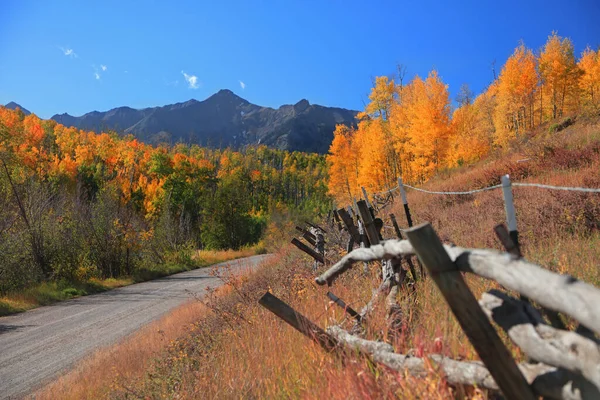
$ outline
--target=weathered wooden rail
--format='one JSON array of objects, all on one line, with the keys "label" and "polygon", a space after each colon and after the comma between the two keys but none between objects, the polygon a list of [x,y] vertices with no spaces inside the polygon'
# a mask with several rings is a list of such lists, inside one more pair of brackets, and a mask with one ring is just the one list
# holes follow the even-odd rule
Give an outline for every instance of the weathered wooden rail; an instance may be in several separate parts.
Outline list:
[{"label": "weathered wooden rail", "polygon": [[[277,299],[283,312],[268,308],[329,351],[344,353],[343,349],[358,351],[390,369],[406,371],[418,376],[425,375],[432,361],[451,384],[473,385],[502,392],[508,399],[534,399],[540,397],[556,399],[600,399],[600,289],[569,276],[557,274],[525,260],[519,247],[510,183],[507,178],[502,181],[509,229],[500,224],[494,230],[506,252],[480,249],[470,249],[442,243],[429,223],[414,227],[401,179],[399,185],[409,229],[401,231],[393,214],[390,219],[398,239],[383,240],[381,233],[383,221],[375,216],[374,209],[367,200],[355,201],[353,210],[339,209],[332,213],[330,227],[332,231],[344,232],[348,240],[347,253],[333,265],[324,258],[324,251],[313,250],[294,238],[294,244],[318,261],[330,266],[315,278],[317,284],[330,286],[343,274],[358,263],[381,262],[381,283],[366,306],[359,313],[330,291],[326,295],[360,325],[368,323],[367,317],[376,299],[385,293],[388,324],[392,327],[401,313],[395,298],[410,270],[415,285],[418,275],[411,258],[417,256],[421,267],[420,280],[429,275],[444,297],[455,317],[482,361],[463,361],[453,360],[438,354],[428,355],[426,359],[396,353],[388,343],[365,339],[338,326],[332,326],[323,330],[298,313],[296,319],[290,317],[292,309]],[[490,290],[477,301],[462,275],[471,274],[499,283],[505,290],[518,293],[519,299],[501,290]],[[518,364],[500,339],[492,320],[527,357],[528,362]],[[569,316],[579,324],[575,331],[568,330],[560,315]],[[267,293],[260,304],[273,303],[273,295]],[[318,225],[311,224],[314,233],[325,233]],[[302,227],[298,229],[306,240],[310,238]],[[401,268],[404,261],[408,268]]]}]

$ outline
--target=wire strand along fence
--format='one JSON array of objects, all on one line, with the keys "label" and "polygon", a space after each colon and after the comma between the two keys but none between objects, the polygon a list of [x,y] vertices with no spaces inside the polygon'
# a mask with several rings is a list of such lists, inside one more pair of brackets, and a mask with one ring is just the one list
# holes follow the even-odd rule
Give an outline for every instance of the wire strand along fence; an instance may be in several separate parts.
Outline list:
[{"label": "wire strand along fence", "polygon": [[[600,189],[555,186],[531,183],[511,183],[508,176],[502,176],[500,185],[468,191],[442,192],[429,191],[404,184],[400,178],[396,188],[376,194],[371,202],[364,200],[354,201],[353,207],[332,210],[328,231],[312,223],[308,229],[296,227],[314,249],[294,238],[292,242],[319,263],[329,267],[316,277],[317,284],[331,287],[339,277],[359,262],[366,266],[381,265],[381,282],[370,301],[358,312],[330,291],[326,294],[354,320],[354,328],[348,331],[337,325],[322,329],[268,292],[259,303],[328,351],[347,358],[357,351],[392,370],[405,371],[418,376],[426,375],[428,365],[435,364],[450,384],[473,385],[502,393],[508,399],[533,399],[541,397],[555,399],[600,399],[600,289],[572,277],[558,274],[524,260],[519,247],[516,217],[512,193],[512,186],[594,193],[600,193]],[[423,279],[432,279],[442,294],[459,324],[478,354],[481,361],[454,360],[435,353],[422,358],[396,353],[391,345],[385,342],[368,340],[362,337],[375,301],[385,296],[385,310],[390,336],[401,328],[402,311],[397,301],[398,292],[417,285]],[[493,228],[506,252],[480,249],[469,249],[443,244],[431,225],[427,223],[414,227],[404,187],[434,195],[466,195],[502,188],[508,230],[502,223]],[[397,238],[383,239],[383,220],[377,216],[378,197],[399,190],[409,228],[401,231],[394,215],[389,215]],[[490,290],[477,301],[463,277],[466,272],[499,283],[506,291]],[[491,321],[500,327],[528,358],[529,362],[517,363],[501,340]],[[347,254],[333,264],[325,256],[325,242],[345,250]],[[573,331],[568,330],[562,316],[569,316],[580,325]],[[321,239],[318,247],[315,239],[327,233],[327,241]],[[518,292],[519,298],[512,297],[507,291]]]}]

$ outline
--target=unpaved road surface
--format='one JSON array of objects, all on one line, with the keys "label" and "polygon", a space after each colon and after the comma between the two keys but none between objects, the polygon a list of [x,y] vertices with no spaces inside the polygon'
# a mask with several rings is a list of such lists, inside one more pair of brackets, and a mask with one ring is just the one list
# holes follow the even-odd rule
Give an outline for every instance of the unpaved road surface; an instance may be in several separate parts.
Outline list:
[{"label": "unpaved road surface", "polygon": [[[97,348],[114,343],[190,299],[193,294],[203,294],[208,286],[215,287],[222,284],[221,280],[210,275],[211,268],[205,268],[116,289],[103,293],[79,298],[36,309],[17,315],[0,318],[0,399],[20,398],[56,377]],[[269,255],[260,255],[214,265],[221,268],[229,266],[233,272],[255,267]]]}]

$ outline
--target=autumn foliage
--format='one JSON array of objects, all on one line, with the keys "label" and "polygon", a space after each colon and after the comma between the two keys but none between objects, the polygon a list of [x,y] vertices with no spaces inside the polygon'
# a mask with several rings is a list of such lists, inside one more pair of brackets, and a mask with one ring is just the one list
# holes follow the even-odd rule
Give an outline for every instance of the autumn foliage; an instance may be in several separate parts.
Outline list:
[{"label": "autumn foliage", "polygon": [[330,192],[339,204],[347,204],[360,195],[361,185],[374,193],[396,186],[397,177],[401,176],[405,182],[420,184],[429,179],[438,171],[476,162],[494,151],[506,149],[540,125],[557,122],[570,116],[597,113],[600,109],[600,50],[586,49],[577,60],[571,40],[552,33],[543,47],[537,53],[520,43],[501,69],[500,73],[479,96],[474,96],[464,84],[457,99],[457,106],[453,107],[446,84],[435,69],[424,79],[417,75],[409,83],[404,84],[404,68],[400,67],[396,78],[376,77],[365,111],[359,114],[356,128],[338,126],[328,155]]},{"label": "autumn foliage", "polygon": [[41,120],[36,116],[0,107],[0,294],[44,280],[84,280],[94,277],[104,278],[140,274],[148,277],[161,265],[193,263],[192,255],[195,249],[235,249],[255,243],[261,238],[272,211],[276,209],[310,215],[323,211],[329,202],[326,190],[326,164],[323,156],[270,149],[262,146],[236,151],[230,149],[216,150],[180,144],[170,147],[144,144],[132,136],[121,136],[115,132],[98,134],[61,125],[51,120]]}]

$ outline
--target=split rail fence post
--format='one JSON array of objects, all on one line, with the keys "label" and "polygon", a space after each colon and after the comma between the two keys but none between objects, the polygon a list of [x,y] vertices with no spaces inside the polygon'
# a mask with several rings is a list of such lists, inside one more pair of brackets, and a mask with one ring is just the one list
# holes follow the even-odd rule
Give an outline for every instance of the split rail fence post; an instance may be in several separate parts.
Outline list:
[{"label": "split rail fence post", "polygon": [[509,175],[505,175],[501,177],[502,189],[504,201],[507,224],[510,236],[520,256],[522,253],[520,249],[517,226],[516,216],[513,198],[512,187]]},{"label": "split rail fence post", "polygon": [[316,241],[317,239],[315,235],[314,235],[310,232],[309,231],[298,226],[295,226],[296,230],[302,233],[302,237],[310,243],[313,247],[316,246]]},{"label": "split rail fence post", "polygon": [[366,189],[363,187],[361,187],[362,192],[366,203],[369,210],[371,214],[372,218],[375,218],[375,211],[373,206],[368,197],[368,195]]},{"label": "split rail fence post", "polygon": [[267,292],[258,300],[259,304],[267,309],[283,320],[301,333],[318,343],[322,347],[328,351],[332,350],[337,346],[337,341],[323,330],[307,318],[293,309],[293,308],[269,292]]},{"label": "split rail fence post", "polygon": [[323,255],[320,254],[296,238],[293,238],[291,242],[293,244],[299,249],[309,255],[317,261],[325,265],[327,260],[326,260]]},{"label": "split rail fence post", "polygon": [[508,350],[503,343],[464,280],[459,270],[449,256],[431,225],[427,223],[404,231],[423,265],[428,269],[431,276],[443,295],[460,325],[506,398],[513,399],[536,399],[529,385]]},{"label": "split rail fence post", "polygon": [[349,315],[355,319],[359,324],[362,320],[362,316],[351,307],[347,305],[344,301],[331,292],[329,290],[327,293],[327,297],[340,307]]},{"label": "split rail fence post", "polygon": [[[398,238],[398,239],[402,240],[403,236],[400,229],[395,217],[396,216],[392,213],[391,212],[390,216],[394,229]],[[417,282],[417,276],[415,268],[411,258],[406,258],[406,261],[409,267],[414,282]]]},{"label": "split rail fence post", "polygon": [[349,234],[355,243],[360,243],[360,236],[359,231],[355,225],[353,219],[347,211],[343,209],[339,209],[337,212],[342,221],[346,227]]},{"label": "split rail fence post", "polygon": [[[398,177],[398,184],[404,209],[407,222],[409,228],[413,227],[413,223],[411,214],[407,199],[406,192],[403,183],[402,177]],[[426,275],[425,274],[425,269],[419,259],[416,260],[419,265],[422,279],[425,279]],[[414,277],[416,282],[416,274]]]},{"label": "split rail fence post", "polygon": [[363,200],[357,201],[358,210],[361,218],[365,225],[365,229],[371,246],[376,245],[380,243],[379,234],[376,227],[370,211],[368,208],[367,203]]},{"label": "split rail fence post", "polygon": [[[368,239],[365,233],[365,230],[364,225],[361,219],[359,217],[358,221],[358,225],[359,239],[360,248],[363,248],[370,247],[370,244],[368,243]],[[364,262],[363,265],[363,271],[366,275],[368,272],[368,263]]]},{"label": "split rail fence post", "polygon": [[413,226],[413,223],[409,207],[405,190],[402,179],[400,176],[398,179],[398,185],[400,192],[403,205],[407,221],[409,228]]}]

